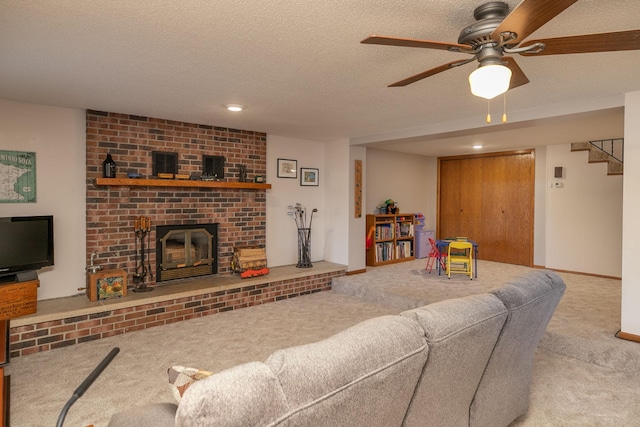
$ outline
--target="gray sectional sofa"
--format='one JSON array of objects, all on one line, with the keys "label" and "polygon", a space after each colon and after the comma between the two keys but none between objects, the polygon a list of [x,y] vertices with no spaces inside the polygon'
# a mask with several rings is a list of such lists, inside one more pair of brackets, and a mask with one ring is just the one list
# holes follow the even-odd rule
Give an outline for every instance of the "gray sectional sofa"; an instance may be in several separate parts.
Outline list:
[{"label": "gray sectional sofa", "polygon": [[404,312],[397,316],[384,316],[367,320],[320,342],[276,351],[263,362],[252,362],[228,369],[191,385],[178,405],[166,404],[147,405],[113,415],[109,427],[138,426],[333,426],[472,426],[493,427],[506,426],[527,411],[535,349],[565,290],[564,281],[552,271],[538,270],[484,294],[442,301]]}]

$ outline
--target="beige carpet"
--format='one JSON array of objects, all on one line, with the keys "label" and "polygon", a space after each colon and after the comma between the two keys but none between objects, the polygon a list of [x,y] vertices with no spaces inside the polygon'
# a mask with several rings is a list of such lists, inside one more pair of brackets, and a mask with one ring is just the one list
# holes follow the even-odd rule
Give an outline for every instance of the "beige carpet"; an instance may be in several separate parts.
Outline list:
[{"label": "beige carpet", "polygon": [[[640,372],[640,344],[615,338],[615,333],[620,330],[621,281],[576,274],[560,273],[567,285],[567,290],[552,319],[540,347],[548,349],[586,361],[628,372]],[[416,260],[408,263],[401,263],[378,268],[370,268],[366,274],[343,277],[334,280],[334,290],[401,309],[406,309],[455,297],[484,292],[525,273],[529,268],[521,266],[478,260],[478,277],[470,281],[468,277],[460,274],[454,275],[449,279],[445,276],[438,276],[437,270],[429,273],[424,268],[425,260]]]},{"label": "beige carpet", "polygon": [[[54,426],[61,408],[84,378],[114,346],[119,346],[122,351],[89,390],[69,411],[65,426],[105,426],[111,414],[140,403],[172,401],[165,369],[176,364],[217,371],[248,361],[263,360],[276,349],[320,340],[362,320],[379,315],[397,313],[419,301],[433,301],[485,291],[525,272],[528,268],[480,261],[479,278],[472,281],[456,275],[452,279],[423,272],[424,259],[411,262],[371,269],[365,274],[345,277],[336,287],[339,291],[324,292],[132,333],[121,336],[13,359],[9,368],[11,375],[11,425],[17,427]],[[562,274],[569,285],[537,353],[530,409],[527,415],[515,422],[514,426],[640,426],[640,370],[634,363],[640,352],[640,344],[615,339],[612,335],[619,329],[620,281]]]}]

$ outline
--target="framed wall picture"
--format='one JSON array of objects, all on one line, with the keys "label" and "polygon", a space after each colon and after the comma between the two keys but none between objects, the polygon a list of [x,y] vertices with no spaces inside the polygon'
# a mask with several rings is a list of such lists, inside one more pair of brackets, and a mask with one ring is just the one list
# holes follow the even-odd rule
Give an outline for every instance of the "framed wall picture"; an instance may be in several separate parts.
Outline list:
[{"label": "framed wall picture", "polygon": [[315,168],[300,168],[300,174],[301,172],[300,181],[300,186],[319,186],[319,169]]},{"label": "framed wall picture", "polygon": [[278,158],[277,161],[277,177],[282,178],[297,178],[297,161],[289,159],[282,159]]}]

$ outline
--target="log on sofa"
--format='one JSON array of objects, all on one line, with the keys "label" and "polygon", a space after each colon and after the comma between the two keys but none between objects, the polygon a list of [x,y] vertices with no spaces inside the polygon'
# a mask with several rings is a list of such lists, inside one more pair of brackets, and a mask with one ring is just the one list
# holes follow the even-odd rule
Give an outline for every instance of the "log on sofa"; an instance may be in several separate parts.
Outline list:
[{"label": "log on sofa", "polygon": [[111,419],[108,427],[139,426],[327,426],[360,425],[387,427],[392,426],[506,426],[527,411],[532,374],[534,351],[565,290],[565,284],[555,272],[539,269],[485,294],[443,301],[404,312],[397,316],[384,316],[367,320],[320,342],[275,351],[265,362],[251,362],[231,368],[194,383],[188,388],[179,405],[163,403],[143,406],[116,414]]}]

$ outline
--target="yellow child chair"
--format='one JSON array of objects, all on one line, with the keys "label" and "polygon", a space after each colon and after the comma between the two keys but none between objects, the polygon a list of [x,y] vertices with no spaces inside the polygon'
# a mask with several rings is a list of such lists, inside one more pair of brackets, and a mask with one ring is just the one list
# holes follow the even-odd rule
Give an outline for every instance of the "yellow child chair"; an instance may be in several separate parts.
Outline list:
[{"label": "yellow child chair", "polygon": [[451,273],[460,273],[468,275],[472,281],[473,277],[473,245],[469,242],[464,242],[454,241],[449,244],[447,262],[447,273],[449,280],[451,277]]}]

